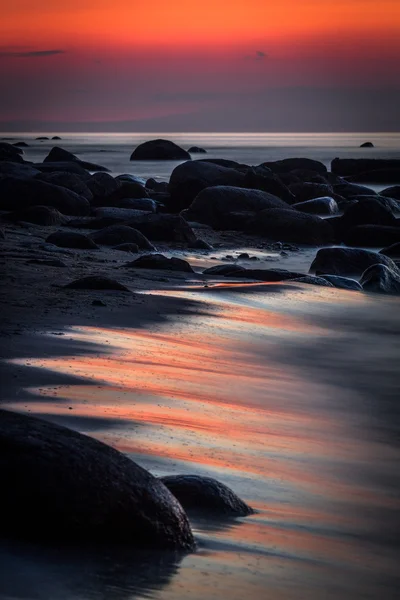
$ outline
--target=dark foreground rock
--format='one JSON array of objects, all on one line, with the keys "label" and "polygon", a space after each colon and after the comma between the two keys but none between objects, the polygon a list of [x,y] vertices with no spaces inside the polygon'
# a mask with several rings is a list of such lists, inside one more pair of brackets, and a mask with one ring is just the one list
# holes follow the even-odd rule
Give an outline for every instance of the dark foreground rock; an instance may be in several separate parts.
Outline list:
[{"label": "dark foreground rock", "polygon": [[109,171],[106,167],[96,164],[81,160],[75,155],[68,151],[56,146],[51,149],[51,150],[44,160],[45,163],[50,162],[69,162],[78,163],[80,166],[89,171]]},{"label": "dark foreground rock", "polygon": [[369,142],[365,142],[360,145],[360,148],[373,148],[374,146],[374,144],[373,143],[368,141]]},{"label": "dark foreground rock", "polygon": [[54,171],[49,173],[39,173],[37,179],[47,182],[51,184],[60,186],[68,189],[87,199],[90,202],[94,196],[82,177],[74,173]]},{"label": "dark foreground rock", "polygon": [[365,291],[379,293],[396,295],[400,294],[400,274],[399,270],[392,269],[382,264],[375,264],[368,268],[361,276],[360,283]]},{"label": "dark foreground rock", "polygon": [[360,277],[367,268],[375,264],[382,264],[397,271],[395,263],[389,258],[376,252],[366,250],[351,248],[343,248],[335,247],[333,248],[326,248],[318,250],[317,254],[310,268],[310,273],[314,273],[317,275],[335,275],[353,277]]},{"label": "dark foreground rock", "polygon": [[382,254],[388,257],[397,259],[400,258],[400,242],[391,245],[382,249],[379,254]]},{"label": "dark foreground rock", "polygon": [[168,214],[141,214],[131,219],[126,223],[135,228],[149,239],[155,241],[167,241],[187,243],[191,244],[196,241],[196,236],[193,230],[184,218],[180,215]]},{"label": "dark foreground rock", "polygon": [[249,226],[249,230],[272,240],[310,245],[325,245],[333,242],[335,237],[334,232],[330,224],[325,220],[317,216],[299,212],[295,210],[287,210],[279,208],[274,208],[259,212]]},{"label": "dark foreground rock", "polygon": [[269,168],[276,173],[285,173],[290,172],[296,170],[303,170],[314,171],[323,175],[327,173],[327,169],[325,165],[318,161],[312,159],[300,157],[298,158],[289,158],[277,161],[271,162],[266,162],[262,164]]},{"label": "dark foreground rock", "polygon": [[[335,158],[331,163],[331,172],[343,176],[355,176],[357,175],[371,173],[382,170],[400,170],[400,159],[369,159],[365,158],[357,159],[345,159]],[[370,181],[374,181],[372,174]],[[365,177],[363,181],[368,181]]]},{"label": "dark foreground rock", "polygon": [[196,146],[193,146],[189,148],[188,152],[191,153],[199,153],[204,154],[208,152],[204,149],[204,148]]},{"label": "dark foreground rock", "polygon": [[141,144],[135,148],[131,155],[130,159],[131,161],[140,160],[191,160],[191,154],[173,142],[168,140],[160,139],[156,139]]},{"label": "dark foreground rock", "polygon": [[290,281],[300,283],[309,284],[324,287],[334,287],[333,284],[324,278],[319,277],[317,276],[313,276],[308,275],[288,280]]},{"label": "dark foreground rock", "polygon": [[107,277],[101,276],[89,276],[72,281],[64,287],[74,289],[91,290],[95,290],[99,291],[104,290],[111,290],[129,292],[130,294],[130,290],[127,287],[115,280]]},{"label": "dark foreground rock", "polygon": [[140,231],[126,225],[112,225],[94,233],[90,236],[94,243],[109,246],[113,246],[124,243],[133,243],[138,245],[140,249],[155,250],[154,246],[150,242]]},{"label": "dark foreground rock", "polygon": [[175,475],[162,477],[161,480],[164,484],[177,499],[186,510],[198,513],[206,513],[212,515],[236,517],[246,516],[254,513],[253,509],[240,499],[230,488],[218,481],[212,478],[193,475]]},{"label": "dark foreground rock", "polygon": [[337,203],[333,198],[328,196],[316,198],[302,202],[292,204],[293,208],[301,212],[317,215],[327,216],[335,214],[339,212],[339,207]]},{"label": "dark foreground rock", "polygon": [[362,291],[361,285],[355,280],[350,278],[333,275],[324,274],[319,277],[329,282],[335,287],[341,289],[351,290],[358,291]]},{"label": "dark foreground rock", "polygon": [[30,179],[40,174],[40,171],[29,164],[23,164],[10,161],[0,161],[0,178],[4,178],[8,176],[15,179]]},{"label": "dark foreground rock", "polygon": [[238,269],[225,274],[227,276],[234,278],[247,279],[265,282],[278,282],[301,278],[305,277],[303,273],[293,272],[283,269]]},{"label": "dark foreground rock", "polygon": [[62,231],[58,231],[53,233],[46,238],[46,242],[57,246],[63,248],[87,249],[89,250],[94,249],[98,249],[97,244],[91,239],[87,236],[83,234],[72,232]]},{"label": "dark foreground rock", "polygon": [[391,245],[400,241],[400,226],[394,226],[366,225],[362,225],[351,229],[343,237],[343,241],[350,246],[357,246],[375,248]]},{"label": "dark foreground rock", "polygon": [[122,542],[138,548],[147,547],[191,551],[194,547],[194,541],[187,518],[180,504],[162,483],[141,467],[116,450],[94,439],[42,420],[2,410],[0,414],[0,469],[2,485],[0,505],[3,516],[2,533],[14,538],[32,539],[36,542],[48,540],[58,542]]},{"label": "dark foreground rock", "polygon": [[145,255],[140,257],[134,261],[125,264],[124,267],[133,268],[154,269],[174,271],[187,272],[194,273],[193,269],[187,261],[174,257],[168,258],[161,254],[153,254],[149,255]]},{"label": "dark foreground rock", "polygon": [[139,252],[139,247],[137,244],[133,243],[123,243],[117,245],[112,249],[116,250],[121,251],[129,253],[133,253],[135,254]]},{"label": "dark foreground rock", "polygon": [[380,192],[382,196],[387,197],[393,198],[399,200],[400,200],[400,185],[396,185],[398,186],[393,186],[386,188]]},{"label": "dark foreground rock", "polygon": [[21,221],[44,226],[53,226],[62,225],[68,222],[68,218],[63,215],[56,209],[52,207],[39,205],[23,209],[10,213],[6,216],[8,220],[15,222]]}]

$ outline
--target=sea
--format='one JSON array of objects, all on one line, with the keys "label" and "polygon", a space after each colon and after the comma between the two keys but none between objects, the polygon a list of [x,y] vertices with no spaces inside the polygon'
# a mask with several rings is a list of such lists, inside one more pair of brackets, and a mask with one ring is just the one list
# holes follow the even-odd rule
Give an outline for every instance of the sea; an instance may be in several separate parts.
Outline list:
[{"label": "sea", "polygon": [[[181,558],[167,553],[144,555],[125,550],[60,547],[50,550],[39,545],[0,545],[0,600],[244,600],[394,600],[400,597],[399,553],[400,549],[400,315],[398,298],[299,284],[240,284],[227,281],[203,284],[194,272],[192,279],[165,289],[141,292],[182,304],[169,318],[115,327],[102,316],[92,326],[74,326],[62,331],[43,331],[40,335],[58,345],[56,353],[36,354],[13,360],[22,368],[42,372],[49,383],[6,399],[5,408],[34,414],[95,437],[119,449],[155,475],[195,474],[213,477],[227,484],[256,511],[250,517],[233,519],[193,517],[191,521],[197,544],[197,551]],[[194,144],[204,146],[209,155],[254,164],[290,156],[306,156],[328,162],[335,157],[379,156],[400,157],[400,134],[273,134],[247,135],[163,134],[186,148]],[[112,173],[131,173],[144,178],[155,176],[166,181],[174,165],[167,163],[131,163],[128,158],[135,145],[155,135],[67,135],[59,144],[87,160],[98,162],[110,168]],[[42,160],[54,142],[37,142],[25,135],[27,160]],[[210,263],[205,255],[192,261],[197,271]],[[358,149],[363,141],[373,141],[375,149]]]}]

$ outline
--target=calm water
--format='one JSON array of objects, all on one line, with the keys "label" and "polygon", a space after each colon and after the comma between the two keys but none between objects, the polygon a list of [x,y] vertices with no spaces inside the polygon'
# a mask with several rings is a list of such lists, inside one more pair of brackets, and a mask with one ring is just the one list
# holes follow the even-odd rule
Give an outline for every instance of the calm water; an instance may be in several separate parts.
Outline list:
[{"label": "calm water", "polygon": [[[334,157],[375,157],[400,158],[400,133],[292,134],[208,134],[200,133],[184,134],[176,133],[144,134],[67,134],[60,133],[61,141],[37,141],[33,138],[43,134],[39,132],[14,136],[15,140],[26,140],[31,146],[25,149],[25,159],[37,162],[42,161],[53,145],[59,145],[75,153],[83,159],[103,165],[109,168],[113,174],[130,173],[144,178],[155,177],[166,181],[178,162],[162,161],[130,162],[129,157],[135,147],[142,142],[160,137],[172,140],[187,149],[194,144],[207,149],[208,155],[193,155],[193,158],[225,158],[248,164],[255,165],[262,162],[295,156],[303,156],[323,161],[328,166]],[[373,141],[375,148],[370,149],[358,148],[365,141]],[[10,134],[0,134],[0,137],[10,137]]]},{"label": "calm water", "polygon": [[192,522],[200,550],[180,560],[165,557],[139,563],[131,558],[100,558],[61,551],[51,555],[31,549],[0,552],[5,569],[0,576],[1,598],[53,600],[154,598],[159,600],[250,599],[268,600],[393,599],[398,597],[400,580],[397,561],[400,529],[400,422],[398,361],[400,354],[400,317],[397,300],[310,286],[258,285],[220,285],[163,292],[195,301],[193,313],[145,330],[94,327],[72,328],[65,337],[86,343],[92,352],[71,358],[24,359],[20,363],[85,378],[82,384],[32,390],[32,402],[9,402],[9,408],[29,411],[85,432],[115,446],[155,474],[194,473],[212,476],[226,483],[258,511],[254,516],[229,522]]}]

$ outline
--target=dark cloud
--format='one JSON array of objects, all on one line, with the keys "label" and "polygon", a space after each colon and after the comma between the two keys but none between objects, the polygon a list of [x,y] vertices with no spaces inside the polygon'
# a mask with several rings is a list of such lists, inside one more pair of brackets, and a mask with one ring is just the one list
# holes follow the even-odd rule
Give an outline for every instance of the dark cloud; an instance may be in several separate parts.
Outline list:
[{"label": "dark cloud", "polygon": [[0,50],[0,58],[6,57],[17,58],[31,58],[29,57],[37,58],[56,55],[63,54],[65,53],[65,50],[57,49],[48,49],[50,50],[28,51],[18,51],[4,50]]}]

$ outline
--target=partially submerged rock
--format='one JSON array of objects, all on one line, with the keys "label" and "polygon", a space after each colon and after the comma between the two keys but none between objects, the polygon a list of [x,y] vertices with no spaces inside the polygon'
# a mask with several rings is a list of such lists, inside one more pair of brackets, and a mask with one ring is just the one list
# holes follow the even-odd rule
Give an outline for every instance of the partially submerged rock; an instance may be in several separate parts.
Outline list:
[{"label": "partially submerged rock", "polygon": [[240,517],[247,516],[254,513],[253,509],[238,497],[230,488],[218,481],[212,478],[195,475],[175,475],[162,477],[161,480],[164,484],[177,499],[186,510],[198,513],[206,513],[210,515],[233,517]]},{"label": "partially submerged rock", "polygon": [[125,543],[137,548],[171,549],[183,551],[193,550],[195,544],[188,520],[180,504],[162,483],[141,467],[116,450],[94,439],[48,422],[28,416],[0,410],[0,470],[2,485],[0,497],[0,507],[3,515],[2,534],[16,539],[49,541],[61,544],[69,542],[79,543]]},{"label": "partially submerged rock", "polygon": [[71,162],[78,163],[80,166],[89,171],[109,171],[106,167],[96,164],[81,160],[77,156],[70,152],[62,148],[55,146],[51,150],[44,160],[44,162]]},{"label": "partially submerged rock", "polygon": [[351,290],[356,291],[362,291],[361,285],[355,280],[350,278],[333,275],[324,274],[319,276],[320,279],[324,279],[329,282],[335,287],[341,289]]},{"label": "partially submerged rock", "polygon": [[131,292],[127,287],[115,280],[104,276],[89,276],[72,281],[64,287],[72,289],[93,290],[113,290],[118,291]]},{"label": "partially submerged rock", "polygon": [[191,153],[201,153],[203,154],[208,152],[204,149],[204,148],[196,146],[193,146],[189,148],[188,152]]},{"label": "partially submerged rock", "polygon": [[124,243],[133,243],[138,245],[140,249],[155,250],[155,248],[147,238],[139,231],[126,225],[112,225],[91,234],[91,239],[98,244],[110,246],[113,246]]},{"label": "partially submerged rock", "polygon": [[300,157],[296,157],[270,162],[266,162],[262,164],[266,166],[276,173],[285,173],[290,172],[296,170],[305,170],[314,171],[323,175],[326,174],[327,170],[326,166],[319,161],[307,158]]},{"label": "partially submerged rock", "polygon": [[325,220],[317,216],[299,212],[292,209],[273,208],[259,212],[249,225],[249,230],[272,240],[311,245],[325,245],[333,242],[335,237],[334,232],[330,224]]},{"label": "partially submerged rock", "polygon": [[53,233],[46,238],[46,242],[63,248],[88,249],[88,250],[95,249],[99,249],[96,243],[86,235],[78,233],[65,231],[58,231]]},{"label": "partially submerged rock", "polygon": [[294,282],[314,285],[324,287],[334,287],[333,284],[324,278],[319,277],[315,276],[305,275],[305,276],[292,279],[288,281]]},{"label": "partially submerged rock", "polygon": [[152,254],[148,255],[144,255],[133,261],[125,264],[124,267],[133,268],[154,269],[187,272],[194,273],[193,269],[187,261],[174,257],[169,258],[161,254]]},{"label": "partially submerged rock", "polygon": [[318,250],[317,254],[310,268],[310,273],[314,273],[317,275],[335,275],[360,277],[365,270],[370,266],[376,264],[383,264],[396,270],[396,264],[389,258],[376,252],[361,249],[337,247],[325,248]]},{"label": "partially submerged rock", "polygon": [[374,144],[372,142],[368,141],[369,142],[365,142],[360,145],[360,148],[373,148],[374,146]]},{"label": "partially submerged rock", "polygon": [[392,269],[383,264],[375,264],[368,268],[362,275],[360,282],[364,291],[386,294],[392,294],[396,295],[400,294],[400,274],[399,270]]},{"label": "partially submerged rock", "polygon": [[135,148],[131,155],[130,159],[131,161],[140,160],[191,160],[190,154],[185,150],[173,142],[168,140],[160,139],[151,140],[141,144]]}]

